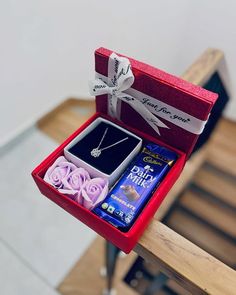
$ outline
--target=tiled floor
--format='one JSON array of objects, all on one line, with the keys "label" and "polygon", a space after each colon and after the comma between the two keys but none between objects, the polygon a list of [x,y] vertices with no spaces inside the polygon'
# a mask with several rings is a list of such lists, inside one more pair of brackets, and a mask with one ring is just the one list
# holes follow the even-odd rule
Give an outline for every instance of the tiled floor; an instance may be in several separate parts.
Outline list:
[{"label": "tiled floor", "polygon": [[14,142],[12,146],[0,156],[0,164],[1,164],[0,175],[0,283],[2,295],[31,294],[56,294],[54,288],[60,283],[63,278],[89,245],[95,236],[93,232],[40,194],[30,175],[31,170],[48,154],[55,148],[56,143],[34,128],[19,140]]},{"label": "tiled floor", "polygon": [[35,294],[54,295],[59,294],[50,286],[43,280],[32,270],[30,266],[25,264],[16,253],[15,253],[6,245],[1,240],[0,247],[0,263],[1,265],[0,270],[0,274],[1,294],[6,295],[21,295]]}]

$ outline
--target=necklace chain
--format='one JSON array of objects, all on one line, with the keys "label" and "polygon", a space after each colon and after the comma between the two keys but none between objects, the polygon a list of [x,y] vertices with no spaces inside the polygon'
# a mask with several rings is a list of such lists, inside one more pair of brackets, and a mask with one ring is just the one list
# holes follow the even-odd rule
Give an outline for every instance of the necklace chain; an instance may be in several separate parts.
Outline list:
[{"label": "necklace chain", "polygon": [[101,151],[112,147],[119,144],[120,143],[128,139],[128,137],[125,138],[121,140],[106,147],[100,149]]},{"label": "necklace chain", "polygon": [[97,148],[98,149],[100,149],[100,145],[101,145],[105,137],[108,130],[108,126],[105,130],[105,131],[103,135]]},{"label": "necklace chain", "polygon": [[91,155],[94,157],[98,157],[100,156],[102,151],[110,148],[121,143],[122,142],[128,139],[128,137],[122,139],[108,146],[101,148],[100,147],[107,133],[108,129],[108,126],[105,130],[103,135],[100,141],[98,146],[91,151]]}]

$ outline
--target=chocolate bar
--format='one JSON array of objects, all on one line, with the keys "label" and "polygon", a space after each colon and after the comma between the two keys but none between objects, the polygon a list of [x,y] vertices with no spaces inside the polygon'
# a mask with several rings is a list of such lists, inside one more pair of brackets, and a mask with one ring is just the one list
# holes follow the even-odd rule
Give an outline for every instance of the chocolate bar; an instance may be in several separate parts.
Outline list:
[{"label": "chocolate bar", "polygon": [[127,232],[130,228],[144,207],[147,203],[153,192],[158,186],[163,178],[173,165],[177,158],[177,154],[166,148],[153,143],[148,143],[142,150],[142,151],[128,167],[122,176],[108,194],[104,201],[92,211],[96,214],[122,231]]}]

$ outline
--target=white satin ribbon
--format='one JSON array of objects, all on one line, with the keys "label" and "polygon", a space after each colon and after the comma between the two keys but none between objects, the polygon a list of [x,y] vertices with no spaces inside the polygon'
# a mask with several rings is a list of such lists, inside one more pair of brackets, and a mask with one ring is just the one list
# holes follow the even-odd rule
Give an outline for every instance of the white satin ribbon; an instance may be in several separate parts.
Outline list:
[{"label": "white satin ribbon", "polygon": [[111,116],[119,119],[118,108],[118,100],[128,103],[136,112],[140,114],[149,125],[160,135],[159,128],[170,128],[159,119],[156,116],[160,117],[194,134],[200,134],[204,128],[207,121],[200,120],[186,113],[143,93],[132,88],[131,87],[134,81],[134,76],[132,72],[130,63],[127,58],[117,56],[114,52],[109,56],[108,69],[108,78],[100,74],[96,73],[96,79],[89,82],[89,87],[91,95],[99,95],[108,94],[108,112]]}]

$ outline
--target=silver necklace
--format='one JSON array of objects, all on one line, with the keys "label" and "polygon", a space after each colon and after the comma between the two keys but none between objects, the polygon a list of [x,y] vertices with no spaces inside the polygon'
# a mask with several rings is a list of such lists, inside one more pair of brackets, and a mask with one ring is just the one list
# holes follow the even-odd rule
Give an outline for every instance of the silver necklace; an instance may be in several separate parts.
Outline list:
[{"label": "silver necklace", "polygon": [[121,143],[122,142],[128,139],[128,137],[127,137],[116,142],[112,144],[105,147],[101,148],[100,147],[107,133],[108,129],[107,127],[106,130],[105,130],[103,135],[100,141],[98,146],[96,148],[92,149],[91,154],[95,158],[100,156],[103,150],[109,149],[110,148]]}]

